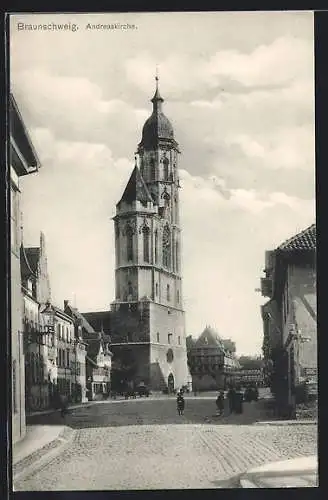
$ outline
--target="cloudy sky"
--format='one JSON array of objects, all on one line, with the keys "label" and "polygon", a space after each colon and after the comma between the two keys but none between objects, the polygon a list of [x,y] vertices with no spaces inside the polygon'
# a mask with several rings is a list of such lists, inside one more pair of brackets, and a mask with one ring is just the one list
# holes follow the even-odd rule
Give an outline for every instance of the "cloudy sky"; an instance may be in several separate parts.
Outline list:
[{"label": "cloudy sky", "polygon": [[[165,113],[173,124],[176,138],[180,145],[181,213],[183,232],[183,279],[187,334],[197,336],[208,323],[223,336],[236,340],[238,353],[260,353],[262,338],[260,306],[265,300],[256,292],[264,265],[264,252],[313,223],[315,215],[314,189],[314,94],[313,15],[306,12],[216,13],[16,15],[11,18],[10,46],[11,86],[42,163],[39,173],[22,180],[25,246],[37,246],[41,229],[45,234],[53,299],[60,306],[64,299],[72,300],[81,311],[108,309],[114,297],[114,237],[112,215],[133,168],[136,147],[141,138],[142,125],[151,112],[155,69],[158,64]],[[67,21],[78,24],[75,32],[17,30],[17,23],[62,23]],[[133,30],[87,30],[86,24],[127,23],[138,26]]]}]

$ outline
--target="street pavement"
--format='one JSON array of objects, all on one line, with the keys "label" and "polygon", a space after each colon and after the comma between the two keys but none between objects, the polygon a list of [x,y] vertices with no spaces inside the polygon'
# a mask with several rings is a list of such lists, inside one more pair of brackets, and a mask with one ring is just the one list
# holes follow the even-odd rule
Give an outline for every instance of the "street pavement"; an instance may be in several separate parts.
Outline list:
[{"label": "street pavement", "polygon": [[15,481],[14,491],[85,490],[173,489],[188,488],[221,488],[225,480],[250,467],[277,460],[316,453],[317,447],[317,425],[251,425],[257,421],[265,419],[265,406],[263,402],[244,404],[244,414],[238,415],[215,416],[215,399],[187,398],[184,416],[178,416],[174,398],[154,400],[141,399],[83,406],[72,410],[63,420],[58,413],[33,418],[33,425],[66,425],[75,430],[73,439],[68,447],[45,466]]}]

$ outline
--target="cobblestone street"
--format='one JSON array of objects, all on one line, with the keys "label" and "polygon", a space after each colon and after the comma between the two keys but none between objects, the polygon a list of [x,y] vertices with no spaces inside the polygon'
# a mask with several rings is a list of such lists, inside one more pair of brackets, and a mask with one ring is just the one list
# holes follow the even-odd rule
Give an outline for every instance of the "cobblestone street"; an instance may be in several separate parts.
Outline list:
[{"label": "cobblestone street", "polygon": [[[74,438],[68,449],[41,470],[15,483],[15,490],[68,490],[204,488],[224,487],[224,481],[251,466],[284,458],[316,453],[317,426],[313,425],[274,426],[266,425],[250,425],[256,420],[263,419],[262,403],[246,403],[244,414],[228,416],[221,418],[215,417],[215,400],[186,399],[185,416],[179,417],[176,412],[175,400],[170,399],[111,402],[83,407],[75,410],[65,417],[65,424],[75,429]],[[35,418],[33,423],[57,424],[63,420],[57,413],[49,416]]]}]

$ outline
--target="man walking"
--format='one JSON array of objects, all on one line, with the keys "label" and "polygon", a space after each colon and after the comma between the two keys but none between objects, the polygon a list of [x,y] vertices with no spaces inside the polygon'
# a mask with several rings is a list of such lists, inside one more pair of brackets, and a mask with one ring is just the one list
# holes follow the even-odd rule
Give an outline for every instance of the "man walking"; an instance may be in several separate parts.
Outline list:
[{"label": "man walking", "polygon": [[232,414],[235,410],[236,397],[236,393],[234,387],[232,386],[231,385],[228,392],[229,410],[230,414]]},{"label": "man walking", "polygon": [[183,415],[185,405],[185,401],[183,396],[183,392],[180,390],[177,397],[177,405],[178,415]]},{"label": "man walking", "polygon": [[221,390],[218,395],[216,400],[217,412],[219,416],[223,416],[222,415],[224,412],[224,392]]}]

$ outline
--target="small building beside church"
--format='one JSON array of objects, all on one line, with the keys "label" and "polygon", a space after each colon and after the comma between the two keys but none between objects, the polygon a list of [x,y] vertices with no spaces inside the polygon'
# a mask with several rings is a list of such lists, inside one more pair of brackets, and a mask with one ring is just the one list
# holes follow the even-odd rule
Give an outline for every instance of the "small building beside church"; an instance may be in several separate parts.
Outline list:
[{"label": "small building beside church", "polygon": [[87,396],[88,400],[95,400],[107,398],[110,394],[111,390],[111,371],[112,357],[113,355],[109,348],[109,342],[106,341],[100,332],[93,335],[93,338],[89,337],[88,342],[86,364]]},{"label": "small building beside church", "polygon": [[225,349],[224,342],[215,330],[207,326],[197,340],[193,341],[189,340],[190,349],[188,351],[188,361],[190,370],[192,377],[192,387],[194,391],[211,391],[226,388],[230,383],[234,382],[234,373],[240,367],[238,361],[232,353]]}]

